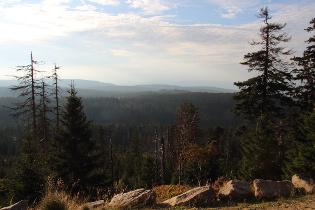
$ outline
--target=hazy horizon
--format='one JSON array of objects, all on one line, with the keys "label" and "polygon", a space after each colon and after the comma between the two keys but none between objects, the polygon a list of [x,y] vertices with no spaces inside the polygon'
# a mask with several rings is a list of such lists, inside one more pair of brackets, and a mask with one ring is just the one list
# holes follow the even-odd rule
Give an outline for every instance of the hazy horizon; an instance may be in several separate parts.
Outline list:
[{"label": "hazy horizon", "polygon": [[233,82],[244,81],[256,74],[247,72],[247,68],[239,64],[243,59],[244,54],[258,50],[247,43],[253,39],[259,40],[258,33],[262,23],[256,16],[262,7],[268,6],[272,18],[271,22],[288,23],[284,31],[292,35],[292,40],[284,45],[289,49],[296,51],[295,55],[301,55],[306,46],[305,41],[311,35],[304,30],[309,26],[309,21],[314,17],[315,1],[311,0],[240,0],[236,1],[232,0],[120,0],[31,0],[27,1],[15,0],[0,0],[0,54],[1,58],[0,67],[0,79],[11,79],[6,75],[16,75],[15,66],[29,65],[31,50],[35,61],[45,61],[40,65],[36,65],[37,69],[49,72],[53,69],[54,62],[61,67],[59,74],[62,79],[71,79],[76,78],[97,81],[119,85],[158,84],[200,86],[216,86],[234,89]]}]

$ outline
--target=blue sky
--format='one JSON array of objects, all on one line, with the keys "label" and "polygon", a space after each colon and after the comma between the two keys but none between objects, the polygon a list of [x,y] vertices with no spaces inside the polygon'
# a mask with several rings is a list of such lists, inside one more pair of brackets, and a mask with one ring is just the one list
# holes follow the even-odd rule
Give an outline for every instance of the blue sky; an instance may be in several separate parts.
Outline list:
[{"label": "blue sky", "polygon": [[306,46],[304,42],[311,34],[306,33],[303,29],[309,26],[309,21],[315,17],[315,0],[309,0],[26,0],[0,0],[0,79],[12,79],[6,75],[17,75],[13,67],[29,64],[31,50],[36,61],[45,61],[37,69],[49,71],[53,68],[54,63],[61,66],[60,77],[66,79],[85,79],[111,83],[119,85],[154,84],[205,85],[232,88],[235,81],[243,81],[254,75],[247,72],[246,67],[239,64],[246,53],[258,50],[247,43],[253,39],[257,40],[259,29],[262,23],[255,15],[259,13],[260,8],[267,6],[273,18],[271,22],[288,23],[285,31],[292,35],[292,40],[285,46],[296,51],[295,55],[300,55]]}]

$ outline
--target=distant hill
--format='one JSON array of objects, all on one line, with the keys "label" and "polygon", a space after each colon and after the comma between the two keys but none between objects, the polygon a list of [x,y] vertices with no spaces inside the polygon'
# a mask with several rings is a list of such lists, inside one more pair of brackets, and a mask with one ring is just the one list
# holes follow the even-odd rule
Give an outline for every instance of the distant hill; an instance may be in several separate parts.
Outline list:
[{"label": "distant hill", "polygon": [[[72,81],[74,81],[75,86],[78,91],[79,95],[83,96],[98,97],[104,97],[121,96],[132,95],[142,93],[158,92],[163,93],[172,93],[195,92],[220,93],[230,93],[237,92],[234,90],[214,87],[206,86],[190,86],[164,85],[159,84],[145,85],[123,86],[116,85],[109,83],[105,83],[96,81],[76,79],[76,80],[65,79],[60,81],[59,86],[64,89],[68,89]],[[8,88],[18,84],[17,80],[0,80],[0,97],[14,96],[18,95],[13,93]],[[52,82],[51,80],[47,80],[48,84]]]}]

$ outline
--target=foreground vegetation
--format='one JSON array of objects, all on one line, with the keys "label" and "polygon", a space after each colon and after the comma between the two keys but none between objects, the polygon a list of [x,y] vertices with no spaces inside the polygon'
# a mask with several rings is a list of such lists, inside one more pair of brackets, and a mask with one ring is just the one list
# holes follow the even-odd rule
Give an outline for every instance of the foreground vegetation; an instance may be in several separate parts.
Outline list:
[{"label": "foreground vegetation", "polygon": [[[315,208],[315,195],[296,194],[289,198],[279,198],[271,201],[265,200],[252,199],[248,200],[240,201],[215,201],[208,206],[202,206],[202,209],[289,209],[304,209],[308,208],[312,209]],[[40,209],[50,210],[52,209],[56,210],[63,209],[76,209],[81,206],[85,209],[89,209],[87,205],[84,205],[87,200],[88,199],[78,200],[77,197],[72,198],[63,191],[48,191],[42,201],[38,206],[40,206]],[[152,189],[156,192],[157,198],[157,204],[158,204],[177,195],[181,194],[189,190],[190,188],[186,186],[174,185],[163,185]],[[193,206],[191,207],[172,207],[167,209],[195,209],[199,206]],[[108,206],[109,200],[104,199],[106,200],[105,205],[96,209],[114,209]],[[154,206],[149,209],[160,209],[160,207]]]},{"label": "foreground vegetation", "polygon": [[[241,90],[233,96],[233,113],[245,120],[223,125],[219,122],[227,122],[231,114],[225,110],[231,105],[231,100],[226,100],[226,94],[189,94],[189,100],[180,97],[187,94],[161,95],[157,99],[146,95],[145,100],[116,98],[82,101],[72,83],[65,99],[60,94],[58,71],[60,67],[55,65],[51,77],[53,84],[46,84],[44,77],[38,80],[39,70],[31,52],[31,64],[17,67],[17,71],[25,74],[17,77],[19,84],[10,89],[18,93],[18,100],[9,108],[12,116],[18,120],[19,125],[5,124],[0,130],[0,205],[4,206],[16,201],[28,199],[30,203],[58,205],[68,205],[72,198],[82,201],[94,200],[100,195],[109,198],[120,192],[144,187],[151,188],[172,184],[176,185],[197,186],[211,184],[221,176],[231,179],[251,181],[255,179],[264,179],[279,180],[292,177],[296,173],[312,178],[315,176],[315,97],[314,89],[315,69],[315,35],[305,42],[309,44],[302,57],[287,58],[293,53],[280,44],[289,42],[290,36],[284,32],[285,24],[271,23],[271,17],[267,8],[262,8],[258,16],[262,21],[263,25],[260,30],[260,40],[251,42],[262,49],[244,55],[244,60],[241,64],[247,66],[249,71],[256,71],[256,76],[246,81],[234,83]],[[202,97],[217,97],[217,102],[211,105],[212,112],[220,115],[205,116],[203,100],[209,102]],[[52,184],[62,183],[62,192],[58,190],[45,190],[46,182],[51,179]],[[100,111],[94,103],[105,103],[112,108],[110,112]],[[112,116],[128,116],[128,123],[115,122]],[[84,103],[91,107],[89,116],[100,121],[94,123],[87,117]],[[168,107],[170,95],[178,103],[176,109]],[[306,32],[313,33],[315,29],[315,18]],[[112,121],[101,122],[101,115],[110,116]],[[60,197],[64,198],[58,204],[53,201]],[[196,95],[197,99],[198,108],[192,101]],[[150,99],[151,103],[143,102]],[[164,195],[161,199],[168,197]]]}]

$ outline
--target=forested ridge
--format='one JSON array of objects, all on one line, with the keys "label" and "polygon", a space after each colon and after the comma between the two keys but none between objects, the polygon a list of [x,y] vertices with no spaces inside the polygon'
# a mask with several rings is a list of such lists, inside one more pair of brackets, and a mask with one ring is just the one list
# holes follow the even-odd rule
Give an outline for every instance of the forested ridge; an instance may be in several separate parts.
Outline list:
[{"label": "forested ridge", "polygon": [[[234,102],[231,97],[235,94],[229,93],[200,93],[196,92],[164,94],[151,92],[136,96],[122,97],[82,97],[83,106],[88,119],[92,120],[96,123],[106,124],[109,123],[125,123],[138,125],[139,124],[173,124],[177,119],[177,110],[180,104],[191,102],[200,109],[200,123],[203,125],[208,125],[235,126],[241,123],[241,118],[234,117],[230,110],[234,107]],[[0,118],[2,123],[7,124],[16,123],[16,120],[10,116],[7,107],[21,100],[15,97],[0,97]]]},{"label": "forested ridge", "polygon": [[[36,78],[39,66],[32,53],[30,65],[18,66],[16,70],[23,72],[25,76],[15,76],[19,83],[10,89],[18,94],[17,98],[1,98],[0,161],[0,205],[6,205],[12,199],[16,200],[27,199],[31,202],[40,202],[47,183],[60,184],[69,195],[84,195],[88,194],[92,197],[101,192],[107,196],[123,190],[129,190],[143,187],[150,188],[161,185],[174,184],[195,186],[212,183],[220,177],[250,181],[257,179],[266,179],[277,180],[286,179],[297,173],[315,179],[315,105],[314,101],[315,57],[315,34],[307,40],[308,46],[301,57],[296,56],[282,44],[288,44],[292,37],[284,31],[286,24],[272,23],[268,8],[262,8],[258,16],[262,21],[259,36],[261,40],[250,42],[260,50],[246,54],[241,64],[257,74],[244,82],[234,82],[240,91],[235,93],[197,93],[189,92],[147,93],[126,97],[80,97],[74,80],[67,91],[58,87],[60,67],[55,64],[52,72],[47,76],[53,83],[47,84],[44,78]],[[312,19],[306,32],[313,33],[315,29],[315,19]]]}]

